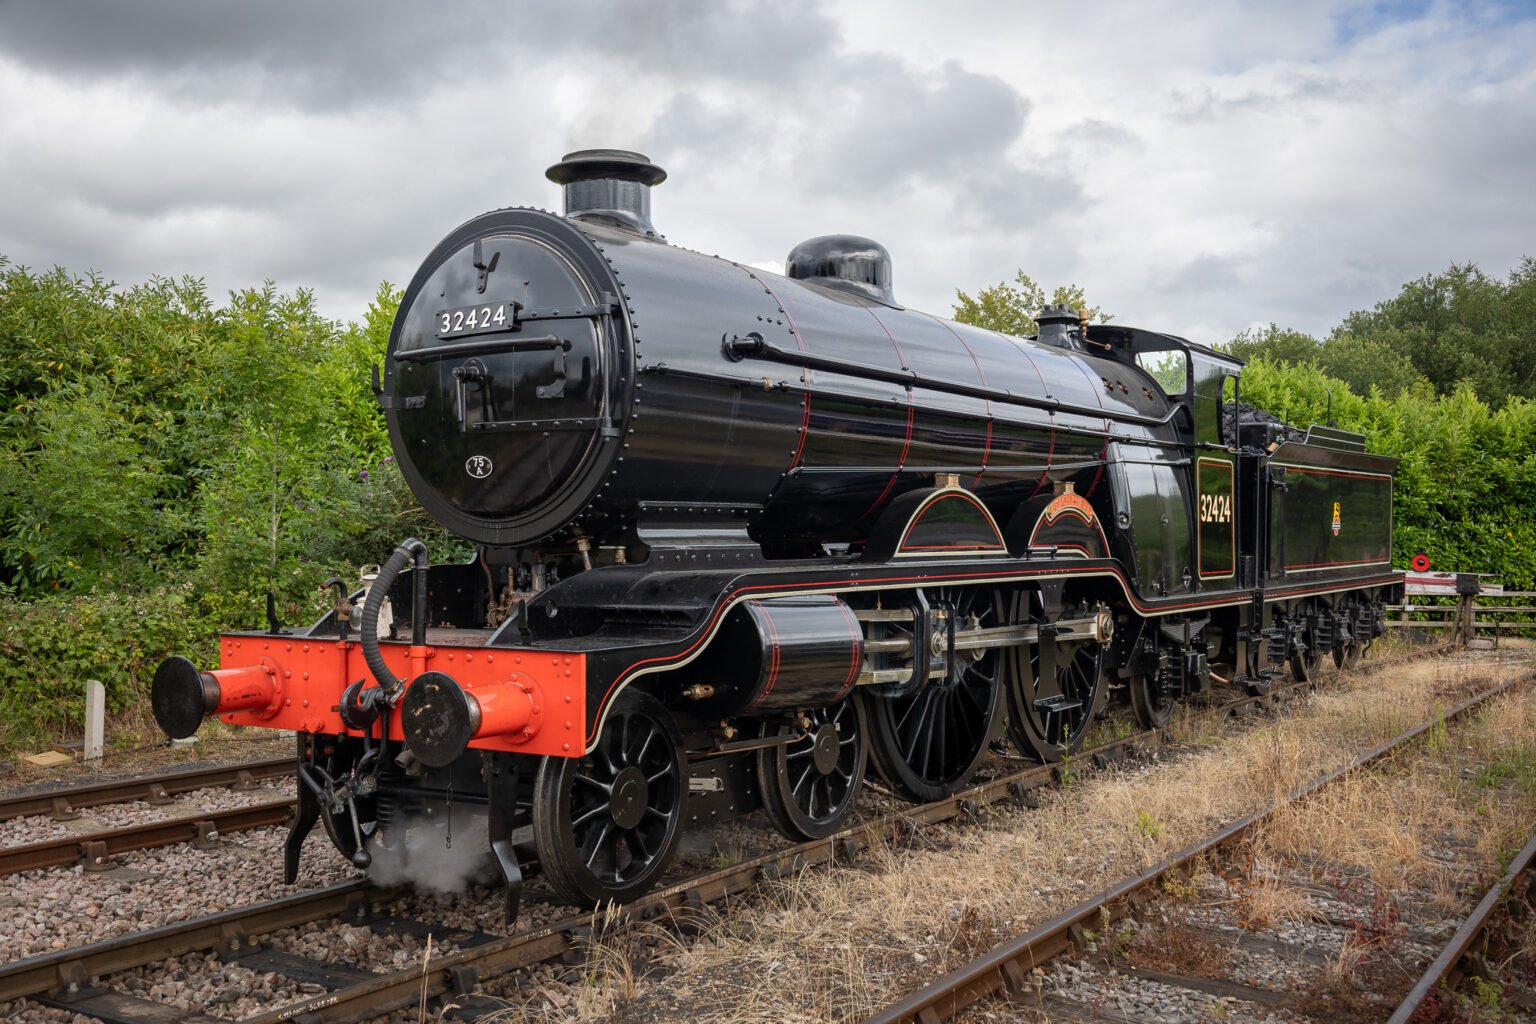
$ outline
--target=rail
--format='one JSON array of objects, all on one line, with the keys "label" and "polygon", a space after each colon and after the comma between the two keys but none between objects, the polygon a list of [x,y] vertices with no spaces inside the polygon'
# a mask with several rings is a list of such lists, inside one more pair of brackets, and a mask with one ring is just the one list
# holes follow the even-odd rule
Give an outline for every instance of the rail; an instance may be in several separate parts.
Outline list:
[{"label": "rail", "polygon": [[1519,893],[1523,886],[1525,898],[1529,899],[1533,892],[1532,865],[1536,857],[1536,835],[1533,835],[1513,861],[1503,877],[1494,884],[1421,977],[1386,1024],[1407,1024],[1432,991],[1443,982],[1451,979],[1464,958],[1483,936],[1496,910],[1509,898],[1520,898]]},{"label": "rail", "polygon": [[288,755],[270,759],[213,766],[197,766],[152,775],[83,784],[52,787],[0,798],[0,821],[45,814],[60,820],[71,820],[83,808],[133,801],[143,801],[155,804],[169,803],[173,795],[208,788],[232,787],[238,790],[252,789],[261,781],[293,775],[295,757]]},{"label": "rail", "polygon": [[201,811],[188,815],[61,837],[0,849],[0,876],[79,863],[87,870],[104,870],[114,866],[112,858],[118,854],[190,842],[200,845],[210,843],[221,835],[289,824],[296,806],[295,798],[284,799],[215,811]]},{"label": "rail", "polygon": [[0,1002],[88,984],[90,979],[176,956],[211,949],[236,947],[250,937],[297,926],[337,914],[352,913],[386,897],[386,892],[361,879],[139,932],[130,933],[84,946],[70,948],[0,966]]}]

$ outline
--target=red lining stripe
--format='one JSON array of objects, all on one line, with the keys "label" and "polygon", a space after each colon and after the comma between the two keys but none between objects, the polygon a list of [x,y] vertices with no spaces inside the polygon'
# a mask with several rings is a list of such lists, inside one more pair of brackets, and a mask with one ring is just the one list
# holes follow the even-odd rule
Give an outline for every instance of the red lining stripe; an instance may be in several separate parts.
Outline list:
[{"label": "red lining stripe", "polygon": [[1311,475],[1333,476],[1357,479],[1368,479],[1392,482],[1394,478],[1386,474],[1340,471],[1302,467],[1282,462],[1275,462],[1271,464],[1285,469],[1289,472],[1294,472]]},{"label": "red lining stripe", "polygon": [[[888,483],[879,496],[858,518],[863,518],[879,508],[896,484],[908,455],[913,434],[915,415],[915,406],[912,402],[912,389],[909,385],[905,390],[908,401],[906,432],[902,450]],[[871,306],[864,309],[876,320],[892,344],[903,370],[909,369],[903,350],[888,327]]]},{"label": "red lining stripe", "polygon": [[869,515],[880,507],[897,482],[908,455],[913,434],[915,407],[909,404],[907,412],[906,436],[896,469],[892,474],[885,487],[877,499],[856,518],[861,519]]},{"label": "red lining stripe", "polygon": [[1286,564],[1285,570],[1338,566],[1381,564],[1388,564],[1391,559],[1365,559],[1361,560],[1334,561],[1313,563]]},{"label": "red lining stripe", "polygon": [[770,660],[768,677],[762,690],[748,710],[755,710],[765,701],[776,685],[781,663],[781,648],[771,611],[763,608],[763,620],[768,628],[770,636],[769,646]]},{"label": "red lining stripe", "polygon": [[852,642],[852,655],[849,673],[842,687],[835,698],[842,699],[852,690],[858,677],[859,670],[862,664],[862,645],[863,639],[862,630],[856,617],[844,602],[838,600],[837,605],[849,622]]},{"label": "red lining stripe", "polygon": [[1084,495],[1085,499],[1092,496],[1101,480],[1103,475],[1110,443],[1108,435],[1108,423],[1106,419],[1106,434],[1100,455],[1100,463],[1096,471],[1095,476]]},{"label": "red lining stripe", "polygon": [[[934,575],[913,575],[816,581],[799,584],[764,584],[739,588],[722,598],[704,631],[691,645],[680,652],[643,659],[617,675],[598,703],[599,714],[594,718],[594,729],[614,692],[639,670],[654,663],[681,661],[712,637],[720,617],[738,595],[755,590],[781,591],[800,589],[818,589],[860,583],[865,590],[871,585],[928,581],[932,585],[942,585],[942,581],[987,580],[1007,581],[1061,575],[1080,575],[1085,570],[1071,566],[1047,569],[1022,569],[1011,572],[985,571],[944,576],[936,583]],[[1092,575],[1111,575],[1119,580],[1128,603],[1136,609],[1151,612],[1171,612],[1194,608],[1238,606],[1252,599],[1252,588],[1213,598],[1157,605],[1144,603],[1131,593],[1127,578],[1117,565],[1091,570]],[[1403,573],[1395,572],[1346,582],[1329,581],[1316,585],[1302,585],[1265,592],[1265,603],[1282,598],[1402,583]],[[596,735],[589,734],[585,741],[589,747]]]},{"label": "red lining stripe", "polygon": [[1201,467],[1207,465],[1225,468],[1228,474],[1228,484],[1231,494],[1234,510],[1236,505],[1235,470],[1234,462],[1208,457],[1198,457],[1196,465],[1197,559],[1197,563],[1200,567],[1199,574],[1201,580],[1235,577],[1236,540],[1235,535],[1235,514],[1230,518],[1229,527],[1230,543],[1232,551],[1232,562],[1226,572],[1206,572],[1203,560],[1203,536],[1200,527],[1204,525],[1198,518],[1198,502],[1203,490],[1200,486],[1199,472]]},{"label": "red lining stripe", "polygon": [[808,436],[808,430],[811,412],[811,397],[809,391],[802,393],[803,412],[798,439],[788,469],[792,470],[797,467],[800,463]]},{"label": "red lining stripe", "polygon": [[[975,354],[963,337],[954,327],[951,322],[927,313],[922,314],[943,325],[967,352],[976,368],[982,388],[988,387],[985,372]],[[987,416],[987,432],[980,470],[971,482],[970,486],[973,490],[986,471],[988,465],[993,433],[993,413],[990,399],[984,399]]]},{"label": "red lining stripe", "polygon": [[906,545],[900,551],[955,550],[973,550],[983,552],[1003,550],[1002,545],[981,543],[922,545]]},{"label": "red lining stripe", "polygon": [[[1057,516],[1072,513],[1094,528],[1098,534],[1105,557],[1110,557],[1111,551],[1109,543],[1096,514],[1091,509],[1086,512],[1072,503],[1064,506],[1057,512]],[[1042,525],[1049,525],[1046,521],[1046,517],[1050,512],[1052,506],[1048,505],[1042,511],[1032,532],[1029,545],[1034,546]],[[1083,548],[1085,554],[1089,557],[1097,557]],[[1076,545],[1053,545],[1059,547],[1067,547]]]},{"label": "red lining stripe", "polygon": [[[807,352],[806,345],[795,321],[786,304],[765,280],[746,267],[741,267],[764,288],[784,314],[789,329],[796,342],[799,351]],[[788,469],[792,470],[800,464],[808,439],[808,431],[811,413],[811,393],[807,390],[802,393],[803,405],[803,414],[799,437]],[[809,385],[814,382],[814,371],[802,365],[802,383]]]}]

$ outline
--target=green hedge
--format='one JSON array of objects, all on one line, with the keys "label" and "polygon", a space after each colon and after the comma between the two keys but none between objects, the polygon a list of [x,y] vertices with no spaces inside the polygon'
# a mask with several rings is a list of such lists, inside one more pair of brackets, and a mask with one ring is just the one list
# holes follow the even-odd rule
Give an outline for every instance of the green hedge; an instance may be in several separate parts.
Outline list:
[{"label": "green hedge", "polygon": [[332,573],[355,579],[358,564],[379,561],[406,535],[422,536],[444,560],[464,553],[417,508],[390,454],[384,418],[368,387],[371,364],[382,363],[400,292],[385,284],[359,323],[341,325],[319,316],[310,293],[279,294],[270,284],[213,301],[200,280],[157,280],[127,288],[57,269],[37,274],[0,259],[0,638],[7,662],[0,668],[0,703],[10,744],[54,738],[77,714],[85,678],[102,679],[119,709],[143,692],[153,665],[170,652],[209,657],[217,630],[261,626],[269,590],[285,623],[309,623],[325,605],[316,585]]},{"label": "green hedge", "polygon": [[1389,400],[1375,390],[1363,398],[1309,364],[1293,365],[1258,359],[1246,366],[1242,376],[1243,398],[1299,426],[1326,422],[1330,412],[1338,426],[1366,434],[1368,450],[1399,458],[1395,503],[1394,563],[1405,567],[1415,552],[1423,549],[1437,569],[1501,574],[1508,589],[1536,590],[1536,404],[1514,397],[1495,410],[1464,385],[1448,396],[1437,396],[1423,383]]}]

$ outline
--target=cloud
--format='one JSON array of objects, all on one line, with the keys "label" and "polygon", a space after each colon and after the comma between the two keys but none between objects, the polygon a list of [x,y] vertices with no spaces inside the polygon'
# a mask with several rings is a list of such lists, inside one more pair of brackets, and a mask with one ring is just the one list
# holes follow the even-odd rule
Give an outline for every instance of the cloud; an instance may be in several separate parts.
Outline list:
[{"label": "cloud", "polygon": [[509,51],[467,31],[467,23],[498,26],[497,35],[510,34],[513,20],[530,32],[554,35],[559,22],[554,8],[528,4],[511,20],[490,0],[469,0],[458,6],[459,19],[443,18],[436,7],[399,0],[344,0],[319,4],[301,0],[265,0],[261,3],[210,3],[199,0],[138,0],[130,5],[107,0],[62,4],[41,0],[11,0],[0,13],[0,53],[26,68],[78,82],[116,81],[153,92],[190,107],[235,96],[254,103],[329,109],[384,106],[451,75],[471,89],[478,73],[505,65]]},{"label": "cloud", "polygon": [[639,147],[672,174],[653,200],[656,226],[675,243],[769,267],[807,236],[843,231],[875,236],[892,250],[899,299],[946,313],[956,287],[974,290],[1024,269],[1048,287],[1075,281],[1121,321],[1217,342],[1258,321],[1323,333],[1346,313],[1389,297],[1403,282],[1469,259],[1500,275],[1527,253],[1536,200],[1525,179],[1536,157],[1536,31],[1518,7],[1321,0],[1212,7],[1176,0],[1085,5],[1054,0],[1002,10],[984,0],[866,4],[573,0],[565,5],[469,3],[433,8],[405,2],[210,4],[197,0],[69,4],[11,0],[0,8],[0,252],[23,264],[98,270],[121,281],[187,273],[204,276],[215,294],[272,278],[283,288],[312,287],[328,315],[357,317],[380,280],[406,281],[435,242],[471,215],[505,205],[559,206],[559,192],[541,173],[571,148]]}]

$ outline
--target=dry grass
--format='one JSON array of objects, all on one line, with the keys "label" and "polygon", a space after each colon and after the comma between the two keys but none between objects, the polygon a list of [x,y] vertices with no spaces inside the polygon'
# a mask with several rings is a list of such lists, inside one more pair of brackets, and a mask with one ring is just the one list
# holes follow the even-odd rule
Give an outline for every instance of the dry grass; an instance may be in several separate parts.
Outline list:
[{"label": "dry grass", "polygon": [[[723,1024],[749,1020],[859,1020],[900,995],[1209,833],[1215,827],[1263,806],[1427,717],[1436,704],[1446,707],[1503,671],[1440,660],[1325,684],[1324,692],[1286,717],[1222,736],[1202,725],[1188,729],[1207,749],[1152,769],[1131,769],[1049,794],[1036,812],[1006,812],[988,828],[954,830],[942,844],[885,842],[869,852],[876,871],[809,871],[768,887],[750,906],[735,907],[689,947],[667,954],[664,983],[607,970],[624,1010],[645,1019],[695,1020]],[[1409,878],[1453,887],[1424,845],[1449,831],[1494,847],[1506,842],[1514,811],[1477,799],[1446,799],[1476,781],[1427,768],[1368,773],[1276,818],[1254,845],[1254,864],[1305,854],[1358,866],[1374,887]],[[1232,890],[1241,912],[1256,928],[1300,913],[1300,894],[1260,872]],[[1477,753],[1511,747],[1510,736],[1531,736],[1536,699],[1522,695],[1502,701],[1468,732]],[[1342,990],[1353,987],[1364,951],[1346,949],[1335,968]],[[1190,957],[1210,959],[1187,928]],[[598,1013],[561,1016],[560,1021],[604,1019]]]},{"label": "dry grass", "polygon": [[1238,924],[1249,931],[1262,931],[1300,924],[1308,918],[1310,911],[1307,895],[1294,884],[1270,871],[1256,870],[1251,862],[1243,875],[1230,884],[1230,906]]}]

